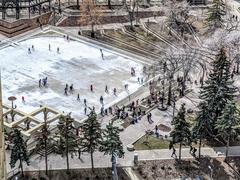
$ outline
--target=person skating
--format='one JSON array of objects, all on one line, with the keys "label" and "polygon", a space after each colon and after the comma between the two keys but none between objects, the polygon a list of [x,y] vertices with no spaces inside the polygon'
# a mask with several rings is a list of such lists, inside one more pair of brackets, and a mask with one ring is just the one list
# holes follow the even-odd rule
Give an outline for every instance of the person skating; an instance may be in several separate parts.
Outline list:
[{"label": "person skating", "polygon": [[134,76],[135,76],[135,70],[132,66],[131,71],[131,75]]},{"label": "person skating", "polygon": [[50,43],[48,47],[49,51],[51,51],[51,47]]},{"label": "person skating", "polygon": [[35,51],[34,45],[32,45],[32,51]]},{"label": "person skating", "polygon": [[113,90],[115,97],[116,95],[116,93],[117,91],[115,87]]},{"label": "person skating", "polygon": [[90,91],[93,92],[93,85],[91,83],[90,87]]},{"label": "person skating", "polygon": [[88,100],[84,99],[84,106],[87,106],[87,101]]},{"label": "person skating", "polygon": [[58,46],[57,48],[57,52],[59,55],[60,51],[60,48]]},{"label": "person skating", "polygon": [[105,89],[105,93],[108,93],[108,86],[106,84]]},{"label": "person skating", "polygon": [[100,112],[101,110],[101,115],[104,116],[104,106],[102,106]]},{"label": "person skating", "polygon": [[46,87],[48,79],[47,76],[44,80],[43,78],[43,83],[44,87]]},{"label": "person skating", "polygon": [[87,112],[87,107],[85,105],[84,109],[84,113],[86,116]]},{"label": "person skating", "polygon": [[31,50],[32,49],[28,48],[28,54],[31,54]]},{"label": "person skating", "polygon": [[104,60],[104,57],[102,49],[100,49],[102,60]]},{"label": "person skating", "polygon": [[80,97],[79,92],[77,96],[77,101],[80,101]]},{"label": "person skating", "polygon": [[26,97],[22,96],[22,103],[25,103],[25,98]]},{"label": "person skating", "polygon": [[73,90],[73,83],[69,88],[72,93]]},{"label": "person skating", "polygon": [[109,112],[112,116],[113,112],[112,111],[112,107],[109,107]]},{"label": "person skating", "polygon": [[108,110],[106,108],[104,111],[105,115],[109,116],[108,115]]},{"label": "person skating", "polygon": [[43,87],[42,86],[42,81],[43,80],[39,79],[39,88]]},{"label": "person skating", "polygon": [[128,89],[128,84],[125,84],[124,87],[127,92]]},{"label": "person skating", "polygon": [[100,96],[100,103],[103,104],[103,98],[104,97]]},{"label": "person skating", "polygon": [[68,84],[66,84],[65,88],[68,92]]},{"label": "person skating", "polygon": [[66,95],[68,95],[68,91],[66,87],[65,87],[64,91],[64,95],[68,96]]}]

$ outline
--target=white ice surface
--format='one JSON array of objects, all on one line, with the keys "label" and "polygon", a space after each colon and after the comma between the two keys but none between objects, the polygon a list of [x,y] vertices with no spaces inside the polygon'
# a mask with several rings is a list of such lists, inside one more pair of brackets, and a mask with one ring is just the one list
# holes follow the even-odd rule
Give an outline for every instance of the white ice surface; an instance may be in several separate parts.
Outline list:
[{"label": "white ice surface", "polygon": [[[17,97],[16,104],[18,109],[27,112],[31,112],[42,104],[47,105],[59,111],[72,112],[73,117],[80,118],[84,118],[84,110],[83,99],[86,98],[88,106],[95,106],[98,112],[101,106],[99,99],[102,94],[104,98],[105,107],[118,101],[129,95],[124,89],[126,82],[129,86],[130,94],[141,86],[137,82],[137,77],[142,77],[142,64],[127,58],[118,55],[108,51],[103,50],[105,60],[102,60],[99,48],[76,41],[67,41],[63,38],[59,37],[36,37],[18,43],[20,46],[8,47],[0,51],[0,57],[2,75],[3,91],[3,98],[4,104],[10,104],[7,98],[13,95]],[[74,93],[64,97],[64,89],[67,82],[69,85],[73,84],[75,89]],[[48,88],[38,88],[38,79],[48,77]],[[131,66],[136,69],[136,76],[132,77],[130,73]],[[35,51],[28,55],[28,48],[34,45]],[[117,96],[113,96],[113,87],[117,88]],[[77,93],[80,93],[81,102],[76,101]],[[104,93],[106,84],[108,87],[110,94]],[[94,87],[94,94],[89,90],[92,83]],[[25,97],[26,102],[22,103],[21,96]],[[57,47],[60,47],[60,54],[57,53]],[[51,45],[51,51],[47,50],[50,43]]]}]

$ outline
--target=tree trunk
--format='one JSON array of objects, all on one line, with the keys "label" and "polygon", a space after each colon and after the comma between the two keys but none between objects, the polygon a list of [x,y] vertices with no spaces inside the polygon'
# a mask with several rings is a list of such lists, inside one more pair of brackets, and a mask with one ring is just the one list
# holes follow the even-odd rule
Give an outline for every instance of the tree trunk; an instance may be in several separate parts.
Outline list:
[{"label": "tree trunk", "polygon": [[77,9],[81,8],[80,7],[79,4],[79,0],[77,0]]},{"label": "tree trunk", "polygon": [[47,144],[47,121],[46,123],[47,119],[47,111],[45,107],[44,112],[44,133],[43,131],[44,135],[44,141],[45,155],[45,174],[48,175],[48,160],[47,147],[48,149]]},{"label": "tree trunk", "polygon": [[171,98],[172,94],[172,80],[170,79],[168,93],[168,100],[167,105],[171,106],[169,105],[171,105],[171,101],[172,97]]},{"label": "tree trunk", "polygon": [[229,134],[227,141],[226,150],[225,154],[226,158],[228,157],[229,149],[230,140],[230,136]]},{"label": "tree trunk", "polygon": [[111,9],[112,9],[111,2],[111,0],[108,0],[108,8]]},{"label": "tree trunk", "polygon": [[45,138],[44,142],[45,140],[44,144],[45,142],[45,172],[47,176],[48,174],[48,159],[47,155],[48,157],[47,152],[47,139]]},{"label": "tree trunk", "polygon": [[114,155],[112,153],[112,159],[111,157],[112,165],[112,170],[113,180],[118,180],[118,177],[116,165],[116,159]]},{"label": "tree trunk", "polygon": [[23,168],[21,157],[20,158],[20,166],[21,172],[21,176],[24,177]]},{"label": "tree trunk", "polygon": [[238,75],[239,73],[239,63],[240,65],[239,61],[237,64],[237,71],[236,71]]},{"label": "tree trunk", "polygon": [[129,12],[130,22],[131,29],[134,30],[133,25],[133,12]]},{"label": "tree trunk", "polygon": [[93,152],[92,150],[90,154],[91,156],[91,160],[92,172],[94,172],[94,165],[93,156]]},{"label": "tree trunk", "polygon": [[66,135],[65,133],[66,147],[66,156],[67,170],[67,174],[70,174],[69,167],[69,155],[68,157],[69,150],[68,135],[68,129],[67,131],[68,126],[68,122],[66,122],[66,131],[65,129],[66,133],[65,131]]},{"label": "tree trunk", "polygon": [[181,160],[181,153],[182,143],[180,143],[179,150],[179,160]]},{"label": "tree trunk", "polygon": [[183,80],[182,85],[181,93],[180,96],[183,97],[185,93],[185,80]]},{"label": "tree trunk", "polygon": [[198,155],[200,159],[201,157],[201,150],[202,138],[200,138],[199,141],[199,155]]},{"label": "tree trunk", "polygon": [[138,0],[136,0],[137,7],[136,14],[136,26],[138,23]]},{"label": "tree trunk", "polygon": [[94,25],[92,22],[91,27],[91,37],[94,38],[95,38]]}]

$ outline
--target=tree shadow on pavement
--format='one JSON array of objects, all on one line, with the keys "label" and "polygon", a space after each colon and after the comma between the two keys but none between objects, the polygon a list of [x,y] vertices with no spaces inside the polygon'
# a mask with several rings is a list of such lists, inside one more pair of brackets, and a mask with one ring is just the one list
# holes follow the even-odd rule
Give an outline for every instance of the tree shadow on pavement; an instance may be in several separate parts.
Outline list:
[{"label": "tree shadow on pavement", "polygon": [[224,180],[229,180],[233,178],[231,174],[228,174],[230,173],[226,171],[226,167],[224,166],[223,161],[219,161],[219,160],[215,158],[203,157],[205,158],[191,160],[187,160],[175,161],[175,165],[176,169],[182,177],[188,177],[194,178],[198,176],[200,176],[207,179],[210,179],[211,173],[211,169],[208,167],[211,167],[213,171],[212,174],[213,179]]}]

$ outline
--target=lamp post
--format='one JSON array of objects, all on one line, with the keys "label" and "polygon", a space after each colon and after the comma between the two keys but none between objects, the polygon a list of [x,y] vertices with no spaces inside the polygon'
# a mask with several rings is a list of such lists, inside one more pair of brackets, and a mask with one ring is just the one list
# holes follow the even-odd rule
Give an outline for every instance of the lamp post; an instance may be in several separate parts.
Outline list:
[{"label": "lamp post", "polygon": [[8,100],[11,101],[11,113],[12,123],[14,120],[14,111],[13,111],[16,107],[14,109],[14,102],[17,98],[15,96],[12,96],[8,97]]}]

